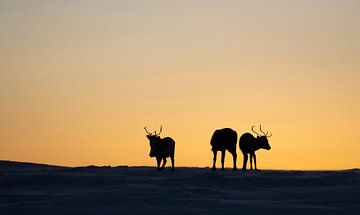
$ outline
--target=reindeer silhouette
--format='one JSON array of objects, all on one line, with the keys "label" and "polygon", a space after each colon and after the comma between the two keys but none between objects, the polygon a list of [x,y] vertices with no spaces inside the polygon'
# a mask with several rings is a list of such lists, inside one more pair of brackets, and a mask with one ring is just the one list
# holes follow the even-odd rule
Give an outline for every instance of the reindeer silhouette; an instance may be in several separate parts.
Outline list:
[{"label": "reindeer silhouette", "polygon": [[250,170],[253,170],[252,163],[254,159],[255,169],[256,171],[257,169],[256,158],[255,151],[262,148],[263,149],[269,150],[272,148],[271,147],[268,142],[268,138],[272,136],[272,134],[268,135],[268,132],[264,133],[261,128],[261,124],[260,126],[260,130],[263,135],[261,135],[252,129],[256,126],[252,126],[251,130],[257,135],[256,139],[252,134],[248,133],[244,133],[240,138],[239,143],[240,150],[242,151],[244,160],[243,161],[243,165],[242,170],[246,170],[246,167],[248,158],[248,154],[250,154]]},{"label": "reindeer silhouette", "polygon": [[[172,167],[172,171],[174,171],[174,159],[175,145],[175,141],[170,137],[160,138],[160,134],[162,131],[162,126],[160,127],[160,131],[158,134],[155,130],[154,134],[151,133],[147,131],[146,126],[144,128],[147,134],[146,137],[149,139],[150,143],[150,147],[151,147],[149,155],[151,157],[156,157],[157,163],[157,168],[158,172],[163,170],[165,166],[167,161],[166,158],[169,157],[171,158]],[[163,163],[161,167],[160,166],[162,159]]]},{"label": "reindeer silhouette", "polygon": [[215,130],[213,134],[211,140],[210,144],[211,143],[213,154],[213,165],[212,169],[215,170],[216,168],[216,163],[217,151],[221,151],[221,160],[222,168],[220,169],[224,170],[225,152],[227,150],[232,154],[233,158],[233,170],[237,170],[236,163],[237,155],[236,151],[237,137],[237,132],[229,128],[224,128],[222,129]]}]

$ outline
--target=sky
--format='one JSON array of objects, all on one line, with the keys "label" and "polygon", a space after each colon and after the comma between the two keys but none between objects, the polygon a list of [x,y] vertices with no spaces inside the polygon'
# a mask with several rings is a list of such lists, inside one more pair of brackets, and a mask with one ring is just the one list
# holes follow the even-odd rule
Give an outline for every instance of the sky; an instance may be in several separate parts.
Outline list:
[{"label": "sky", "polygon": [[[230,127],[237,131],[238,136],[250,131],[251,126],[262,125],[263,129],[274,134],[269,140],[272,150],[258,150],[257,155],[258,169],[347,169],[360,167],[360,116],[360,1],[352,0],[298,0],[220,1],[206,0],[150,1],[145,0],[107,1],[80,0],[76,1],[0,0],[0,160],[27,161],[69,166],[90,165],[104,165],[155,166],[156,160],[148,156],[150,148],[143,126],[154,132],[163,126],[162,137],[171,136],[176,141],[175,166],[207,167],[212,165],[211,134],[218,128]],[[232,166],[231,154],[226,155],[226,167]],[[238,166],[242,166],[242,155],[238,147]]]}]

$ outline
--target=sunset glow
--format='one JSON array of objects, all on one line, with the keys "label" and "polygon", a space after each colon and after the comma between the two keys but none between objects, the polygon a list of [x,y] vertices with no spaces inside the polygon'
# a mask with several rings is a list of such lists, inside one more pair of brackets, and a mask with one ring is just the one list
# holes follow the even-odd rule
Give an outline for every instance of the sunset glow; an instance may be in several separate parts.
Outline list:
[{"label": "sunset glow", "polygon": [[[144,125],[152,131],[163,125],[162,136],[172,136],[176,142],[175,160],[177,166],[212,166],[210,138],[216,128],[230,127],[237,131],[238,135],[250,131],[251,126],[260,124],[274,135],[269,139],[272,149],[257,152],[259,169],[344,169],[360,167],[360,101],[360,1],[335,1],[331,0],[297,1],[278,0],[272,1],[128,1],[0,1],[0,160],[27,161],[71,166],[84,165],[106,165],[155,166],[155,160],[149,157],[149,143],[145,136]],[[231,155],[226,155],[226,167],[232,167]],[[242,162],[242,156],[238,147],[238,167]]]}]

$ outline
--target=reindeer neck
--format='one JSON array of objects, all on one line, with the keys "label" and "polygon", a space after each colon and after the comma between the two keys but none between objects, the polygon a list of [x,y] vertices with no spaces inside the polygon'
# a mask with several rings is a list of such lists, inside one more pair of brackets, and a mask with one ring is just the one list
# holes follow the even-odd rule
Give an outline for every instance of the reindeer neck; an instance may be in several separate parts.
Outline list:
[{"label": "reindeer neck", "polygon": [[262,140],[260,138],[256,138],[255,142],[254,140],[254,145],[253,146],[255,151],[259,149],[260,149],[262,144],[261,143]]}]

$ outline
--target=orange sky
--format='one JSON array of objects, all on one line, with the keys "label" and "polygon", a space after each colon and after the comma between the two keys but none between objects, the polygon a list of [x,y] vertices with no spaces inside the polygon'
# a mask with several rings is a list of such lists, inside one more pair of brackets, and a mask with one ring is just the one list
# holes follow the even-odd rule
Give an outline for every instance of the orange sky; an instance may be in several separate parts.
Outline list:
[{"label": "orange sky", "polygon": [[[155,165],[155,160],[148,157],[149,147],[143,127],[154,130],[163,124],[163,136],[173,136],[176,142],[176,166],[211,166],[212,158],[209,142],[213,131],[218,128],[231,127],[241,134],[249,131],[252,125],[262,124],[263,128],[273,133],[270,141],[272,151],[258,151],[258,167],[265,169],[344,169],[360,167],[360,116],[360,1],[323,0],[307,1],[170,1],[142,1],[0,1],[0,159],[27,161],[73,166],[80,165]],[[239,148],[238,166],[241,166],[242,158]],[[231,156],[227,154],[227,166],[231,166]]]}]

